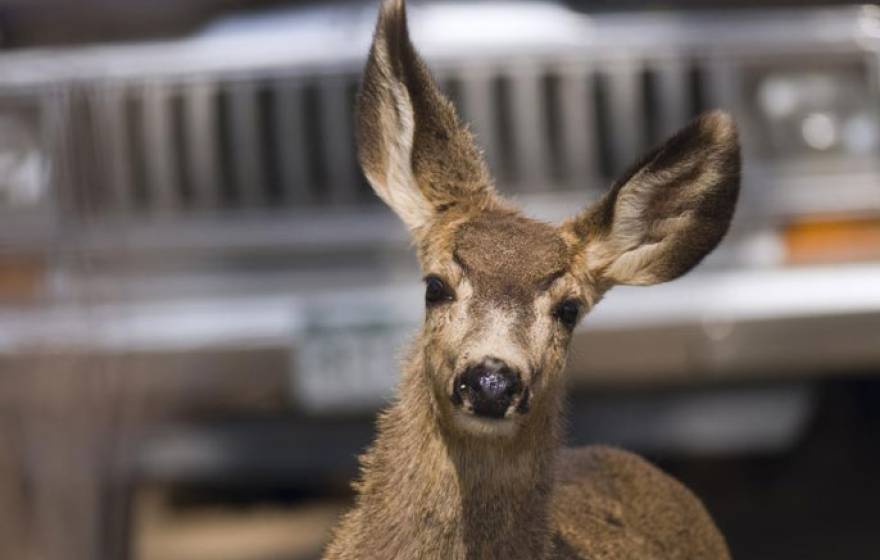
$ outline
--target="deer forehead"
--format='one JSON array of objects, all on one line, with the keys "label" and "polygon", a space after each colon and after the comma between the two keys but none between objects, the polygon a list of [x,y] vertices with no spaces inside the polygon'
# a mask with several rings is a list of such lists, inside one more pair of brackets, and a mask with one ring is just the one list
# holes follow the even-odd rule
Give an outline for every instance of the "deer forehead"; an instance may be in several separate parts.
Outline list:
[{"label": "deer forehead", "polygon": [[454,233],[453,246],[453,256],[463,269],[473,286],[476,295],[486,298],[507,301],[526,301],[532,299],[548,280],[565,272],[569,265],[568,247],[554,227],[511,213],[487,212],[462,224]]}]

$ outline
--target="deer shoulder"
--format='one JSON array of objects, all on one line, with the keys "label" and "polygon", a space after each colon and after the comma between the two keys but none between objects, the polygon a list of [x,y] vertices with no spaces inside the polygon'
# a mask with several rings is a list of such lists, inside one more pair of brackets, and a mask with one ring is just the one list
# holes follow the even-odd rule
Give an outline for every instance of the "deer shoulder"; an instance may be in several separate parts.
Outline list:
[{"label": "deer shoulder", "polygon": [[556,558],[563,559],[605,560],[610,559],[650,560],[726,560],[729,555],[726,543],[700,500],[681,483],[633,453],[605,446],[590,446],[565,449],[560,453],[556,473],[556,489],[551,509],[551,514],[556,535]]}]

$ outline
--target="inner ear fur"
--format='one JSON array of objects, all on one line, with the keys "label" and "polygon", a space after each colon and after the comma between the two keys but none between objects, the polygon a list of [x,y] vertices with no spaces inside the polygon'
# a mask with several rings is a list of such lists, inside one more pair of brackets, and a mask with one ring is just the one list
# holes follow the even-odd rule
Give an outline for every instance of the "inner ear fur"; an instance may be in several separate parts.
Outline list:
[{"label": "inner ear fur", "polygon": [[737,131],[733,119],[725,112],[715,111],[700,116],[661,145],[650,151],[617,182],[601,200],[562,226],[576,240],[582,268],[587,275],[609,287],[616,284],[645,285],[672,280],[689,271],[717,246],[728,230],[738,196],[740,181],[740,154]]},{"label": "inner ear fur", "polygon": [[466,204],[484,206],[494,202],[494,193],[486,166],[467,128],[460,123],[453,106],[440,92],[409,37],[404,0],[385,0],[382,5],[357,101],[357,139],[359,160],[366,176],[378,196],[390,206],[413,231],[428,224],[435,215],[453,206]]}]

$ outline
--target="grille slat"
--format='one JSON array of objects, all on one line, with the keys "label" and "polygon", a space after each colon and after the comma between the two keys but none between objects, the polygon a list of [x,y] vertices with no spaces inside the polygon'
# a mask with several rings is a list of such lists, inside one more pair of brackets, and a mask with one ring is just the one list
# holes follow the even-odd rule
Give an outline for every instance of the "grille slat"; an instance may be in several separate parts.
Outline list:
[{"label": "grille slat", "polygon": [[172,146],[174,157],[174,170],[180,201],[181,210],[188,209],[192,206],[193,196],[192,186],[194,182],[188,164],[193,159],[190,153],[190,146],[187,140],[187,135],[185,111],[186,109],[184,92],[179,88],[175,88],[170,99]]},{"label": "grille slat", "polygon": [[548,143],[543,133],[546,129],[544,106],[543,76],[538,68],[520,68],[510,83],[512,93],[511,97],[513,149],[511,164],[513,172],[513,180],[518,186],[517,190],[534,192],[547,190],[550,185],[550,167],[548,163]]},{"label": "grille slat", "polygon": [[736,105],[735,92],[740,91],[742,85],[739,80],[739,75],[730,60],[702,59],[694,62],[689,85],[691,89],[693,98],[694,112],[701,112],[715,108],[723,108],[729,110],[736,111]]},{"label": "grille slat", "polygon": [[625,170],[644,148],[644,133],[645,127],[641,91],[639,67],[631,61],[616,63],[607,72],[607,107],[611,124],[608,131],[608,137],[599,140],[609,143],[611,171],[614,176]]},{"label": "grille slat", "polygon": [[656,101],[655,106],[657,110],[658,140],[673,133],[690,119],[690,94],[688,86],[688,75],[686,66],[676,59],[659,64],[654,67],[656,79]]},{"label": "grille slat", "polygon": [[168,87],[164,84],[151,84],[139,92],[142,96],[144,157],[146,161],[146,185],[150,192],[149,203],[151,211],[167,213],[177,208],[180,202],[177,188],[174,158],[170,95]]},{"label": "grille slat", "polygon": [[258,131],[258,104],[256,83],[251,82],[237,82],[230,88],[230,109],[232,154],[235,164],[234,180],[238,203],[246,207],[258,207],[264,205],[266,197],[264,178],[260,155],[262,150],[261,137]]},{"label": "grille slat", "polygon": [[279,84],[276,91],[277,135],[276,145],[279,152],[284,199],[291,204],[297,205],[311,202],[314,198],[309,185],[309,180],[305,132],[306,126],[303,116],[305,109],[303,100],[304,88],[300,82],[285,81]]},{"label": "grille slat", "polygon": [[283,157],[278,146],[278,129],[277,91],[273,83],[262,83],[257,95],[258,118],[257,127],[262,148],[260,164],[263,171],[263,175],[267,206],[276,206],[282,204],[284,193],[280,158]]},{"label": "grille slat", "polygon": [[561,72],[557,100],[560,116],[561,138],[560,147],[564,155],[562,159],[564,166],[563,177],[567,179],[569,188],[576,190],[585,188],[593,184],[598,175],[598,170],[596,138],[592,133],[596,126],[591,102],[593,94],[589,68],[582,66],[568,68]]},{"label": "grille slat", "polygon": [[103,173],[104,192],[106,196],[101,207],[102,211],[123,214],[129,214],[133,205],[132,197],[131,172],[124,90],[118,87],[107,87],[99,90],[90,97],[94,104],[96,117],[95,124],[98,129],[95,134],[102,165],[99,166]]},{"label": "grille slat", "polygon": [[132,212],[145,212],[148,208],[152,198],[147,185],[147,159],[144,128],[144,101],[141,89],[128,88],[125,96],[126,140],[129,150],[129,191],[132,202]]},{"label": "grille slat", "polygon": [[212,83],[205,80],[189,85],[184,94],[184,109],[183,113],[185,130],[184,141],[188,144],[187,152],[191,158],[186,163],[188,167],[188,175],[191,179],[190,190],[192,197],[191,206],[200,209],[208,209],[217,208],[219,201],[219,193],[217,187],[219,182],[218,163],[216,148],[217,129],[216,112],[216,86]]},{"label": "grille slat", "polygon": [[463,119],[468,122],[479,146],[483,149],[485,159],[490,169],[497,174],[500,166],[498,133],[493,106],[493,73],[486,68],[473,68],[461,73],[461,91]]},{"label": "grille slat", "polygon": [[358,201],[359,181],[355,171],[354,140],[354,130],[352,124],[352,114],[353,108],[350,103],[349,85],[353,79],[337,76],[324,79],[320,85],[320,106],[323,137],[312,139],[323,142],[330,202],[343,205],[352,204]]}]

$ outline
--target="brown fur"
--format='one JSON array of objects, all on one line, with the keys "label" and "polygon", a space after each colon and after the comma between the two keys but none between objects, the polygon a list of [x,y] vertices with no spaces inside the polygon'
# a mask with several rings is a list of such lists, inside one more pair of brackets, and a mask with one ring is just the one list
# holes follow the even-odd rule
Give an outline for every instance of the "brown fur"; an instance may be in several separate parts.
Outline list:
[{"label": "brown fur", "polygon": [[721,559],[728,557],[725,541],[714,527],[708,514],[698,499],[684,486],[633,454],[608,447],[594,446],[565,450],[561,455],[557,471],[555,500],[552,516],[559,539],[574,550],[587,552],[591,560],[641,559],[654,558],[666,560]]},{"label": "brown fur", "polygon": [[[451,104],[441,96],[408,38],[403,0],[384,1],[358,102],[360,158],[373,188],[411,227],[423,272],[441,278],[450,291],[449,299],[427,308],[424,325],[405,362],[395,402],[379,416],[377,439],[363,457],[355,507],[342,519],[324,556],[331,560],[403,558],[472,559],[665,559],[722,560],[729,557],[724,540],[698,499],[677,482],[633,454],[602,447],[566,450],[560,449],[564,366],[571,332],[554,313],[561,301],[581,302],[581,317],[613,284],[647,284],[669,280],[686,272],[717,244],[729,225],[738,189],[739,155],[735,128],[728,116],[716,112],[703,117],[649,154],[596,205],[558,228],[529,219],[499,198],[467,130],[460,125]],[[451,397],[457,374],[470,364],[491,357],[515,369],[528,389],[500,420],[481,420]]]},{"label": "brown fur", "polygon": [[532,220],[513,212],[492,211],[481,213],[455,230],[454,245],[454,258],[473,279],[483,298],[514,302],[530,302],[545,280],[560,272],[567,271],[570,261],[567,246],[554,227]]}]

